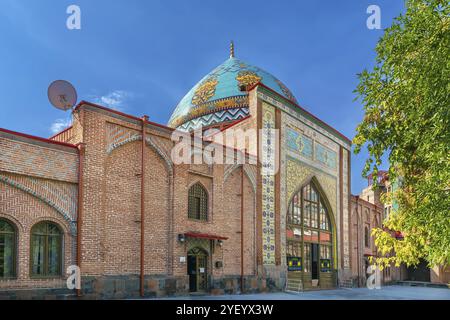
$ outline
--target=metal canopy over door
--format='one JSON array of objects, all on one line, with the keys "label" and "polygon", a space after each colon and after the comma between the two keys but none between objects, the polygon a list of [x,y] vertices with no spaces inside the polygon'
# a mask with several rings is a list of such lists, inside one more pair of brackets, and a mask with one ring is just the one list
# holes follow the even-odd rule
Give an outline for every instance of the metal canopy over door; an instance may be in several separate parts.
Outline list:
[{"label": "metal canopy over door", "polygon": [[203,250],[199,248],[192,248],[188,253],[188,268],[189,282],[190,292],[202,292],[207,290],[208,286],[208,257],[207,253]]}]

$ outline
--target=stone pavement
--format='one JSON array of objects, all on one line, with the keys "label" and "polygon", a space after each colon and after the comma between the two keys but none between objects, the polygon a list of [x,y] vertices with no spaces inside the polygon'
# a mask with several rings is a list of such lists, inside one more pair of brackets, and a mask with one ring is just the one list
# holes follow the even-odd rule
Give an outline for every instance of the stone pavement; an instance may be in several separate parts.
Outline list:
[{"label": "stone pavement", "polygon": [[291,293],[283,292],[255,294],[231,295],[210,296],[208,295],[202,296],[194,295],[183,297],[164,298],[171,300],[261,300],[450,300],[450,289],[442,288],[415,287],[403,286],[386,286],[379,289],[355,288],[349,289],[345,288],[330,290],[311,291],[299,293]]}]

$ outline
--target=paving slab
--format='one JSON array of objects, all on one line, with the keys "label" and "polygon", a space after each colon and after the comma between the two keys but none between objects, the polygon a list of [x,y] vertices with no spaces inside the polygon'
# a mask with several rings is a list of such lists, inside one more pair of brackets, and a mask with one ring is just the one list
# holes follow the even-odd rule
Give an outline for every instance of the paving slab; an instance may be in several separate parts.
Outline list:
[{"label": "paving slab", "polygon": [[386,286],[379,289],[357,288],[345,288],[330,290],[311,291],[299,293],[294,293],[280,292],[274,293],[222,295],[218,296],[207,295],[203,296],[189,296],[169,298],[164,298],[171,300],[450,300],[450,289],[442,288],[416,287],[402,286]]}]

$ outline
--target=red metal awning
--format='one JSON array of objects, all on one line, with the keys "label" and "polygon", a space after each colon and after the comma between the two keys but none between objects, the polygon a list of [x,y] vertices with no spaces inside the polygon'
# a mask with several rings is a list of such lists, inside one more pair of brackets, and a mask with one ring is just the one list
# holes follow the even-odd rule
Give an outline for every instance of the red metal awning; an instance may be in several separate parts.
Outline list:
[{"label": "red metal awning", "polygon": [[185,232],[185,237],[195,238],[199,238],[213,240],[228,240],[228,238],[226,237],[215,235],[202,233],[192,232],[187,232],[186,234]]}]

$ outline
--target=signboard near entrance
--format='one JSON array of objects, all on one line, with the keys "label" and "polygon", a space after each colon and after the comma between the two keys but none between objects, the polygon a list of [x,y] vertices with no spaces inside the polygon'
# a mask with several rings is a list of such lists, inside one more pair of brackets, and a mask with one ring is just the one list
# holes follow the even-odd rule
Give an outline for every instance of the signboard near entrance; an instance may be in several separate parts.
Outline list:
[{"label": "signboard near entrance", "polygon": [[321,272],[329,272],[331,269],[331,260],[329,259],[321,259],[320,262],[320,266]]},{"label": "signboard near entrance", "polygon": [[302,269],[302,258],[300,257],[287,257],[288,272],[289,271],[301,271]]}]

